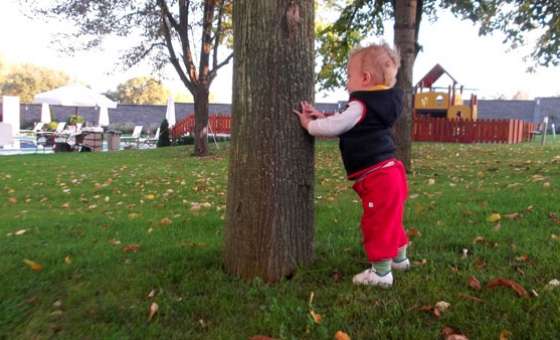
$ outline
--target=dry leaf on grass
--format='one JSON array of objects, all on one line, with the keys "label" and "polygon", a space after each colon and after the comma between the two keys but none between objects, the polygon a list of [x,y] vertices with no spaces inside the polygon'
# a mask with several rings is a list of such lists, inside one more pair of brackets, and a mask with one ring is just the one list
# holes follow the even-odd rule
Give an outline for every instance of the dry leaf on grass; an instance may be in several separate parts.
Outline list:
[{"label": "dry leaf on grass", "polygon": [[26,233],[28,231],[25,229],[21,229],[17,231],[14,234],[14,235],[19,236],[20,236]]},{"label": "dry leaf on grass", "polygon": [[477,297],[466,294],[460,293],[457,295],[462,299],[476,302],[481,303],[485,303],[485,301]]},{"label": "dry leaf on grass", "polygon": [[255,335],[257,336],[252,336],[252,337],[248,339],[251,340],[278,340],[278,339],[267,336],[259,335]]},{"label": "dry leaf on grass", "polygon": [[411,227],[407,229],[407,234],[409,238],[420,237],[422,236],[422,233],[417,229],[413,227]]},{"label": "dry leaf on grass", "polygon": [[480,290],[481,289],[481,285],[479,281],[476,277],[472,276],[468,279],[469,288],[470,287],[476,290]]},{"label": "dry leaf on grass", "polygon": [[556,213],[552,212],[550,212],[549,215],[548,215],[551,220],[555,223],[559,225],[560,225],[560,218]]},{"label": "dry leaf on grass", "polygon": [[451,327],[445,325],[441,332],[442,337],[446,340],[468,340],[468,339],[465,335]]},{"label": "dry leaf on grass", "polygon": [[127,245],[122,248],[123,252],[128,253],[135,253],[139,251],[140,247],[140,245],[138,244],[131,244]]},{"label": "dry leaf on grass", "polygon": [[342,331],[337,331],[335,335],[335,340],[351,340],[351,337],[346,333]]},{"label": "dry leaf on grass", "polygon": [[495,223],[499,221],[500,221],[501,217],[502,216],[498,213],[493,213],[487,217],[487,221],[490,222]]},{"label": "dry leaf on grass", "polygon": [[521,214],[516,212],[514,213],[504,215],[504,217],[510,220],[516,220],[521,218]]},{"label": "dry leaf on grass", "polygon": [[494,288],[498,286],[502,286],[511,288],[512,289],[516,292],[519,297],[528,298],[529,296],[525,288],[515,281],[502,278],[496,278],[487,283],[487,287],[490,288]]},{"label": "dry leaf on grass", "polygon": [[36,272],[39,272],[43,270],[44,268],[44,266],[34,261],[28,259],[24,259],[23,262],[31,269]]},{"label": "dry leaf on grass", "polygon": [[158,312],[159,308],[158,304],[154,302],[152,302],[149,308],[148,322],[149,321],[151,321],[157,312]]},{"label": "dry leaf on grass", "polygon": [[320,314],[317,313],[312,310],[309,311],[311,312],[309,312],[313,320],[316,324],[320,324],[322,318]]},{"label": "dry leaf on grass", "polygon": [[499,340],[508,340],[512,334],[512,333],[507,330],[502,330],[500,333]]},{"label": "dry leaf on grass", "polygon": [[168,225],[172,224],[172,220],[170,218],[166,217],[160,220],[160,222],[161,225]]}]

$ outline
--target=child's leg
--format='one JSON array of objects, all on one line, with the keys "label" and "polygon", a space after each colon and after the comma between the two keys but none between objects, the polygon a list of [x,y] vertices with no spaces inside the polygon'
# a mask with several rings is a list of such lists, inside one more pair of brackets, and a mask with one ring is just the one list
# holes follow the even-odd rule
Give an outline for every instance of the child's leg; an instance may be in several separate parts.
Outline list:
[{"label": "child's leg", "polygon": [[[399,270],[405,270],[409,269],[410,265],[407,255],[408,238],[403,224],[398,231],[399,235],[397,255],[393,258],[392,269]],[[406,175],[406,171],[404,167],[401,162],[398,162],[396,166],[399,171],[401,176],[402,185],[404,189],[404,201],[408,196],[408,187]],[[403,202],[403,214],[404,212],[404,206],[405,202]]]},{"label": "child's leg", "polygon": [[[402,226],[402,217],[404,205],[405,190],[399,169],[395,166],[375,171],[360,181],[355,183],[354,188],[362,199],[363,213],[361,224],[364,249],[369,261],[373,264],[373,275],[371,270],[360,273],[354,277],[354,282],[388,286],[392,285],[392,276],[390,272],[391,260],[396,256],[399,246],[408,242]],[[379,277],[390,276],[390,282],[384,282]],[[364,280],[367,282],[359,282]]]}]

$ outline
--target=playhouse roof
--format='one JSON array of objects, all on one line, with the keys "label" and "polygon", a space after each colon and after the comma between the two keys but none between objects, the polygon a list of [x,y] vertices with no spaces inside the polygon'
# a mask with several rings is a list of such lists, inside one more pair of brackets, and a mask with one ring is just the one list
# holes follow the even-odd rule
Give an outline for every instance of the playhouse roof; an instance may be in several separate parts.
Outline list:
[{"label": "playhouse roof", "polygon": [[432,87],[433,83],[434,83],[444,74],[446,74],[453,80],[454,84],[458,83],[452,75],[443,68],[440,64],[436,64],[417,84],[416,86],[419,87]]}]

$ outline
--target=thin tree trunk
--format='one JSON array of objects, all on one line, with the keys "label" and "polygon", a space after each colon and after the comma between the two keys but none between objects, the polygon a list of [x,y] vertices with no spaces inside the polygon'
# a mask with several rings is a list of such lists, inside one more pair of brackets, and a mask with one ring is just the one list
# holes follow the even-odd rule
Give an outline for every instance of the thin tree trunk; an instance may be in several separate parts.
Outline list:
[{"label": "thin tree trunk", "polygon": [[235,0],[233,9],[234,27],[234,58],[233,123],[225,231],[225,268],[229,273],[247,279],[259,277],[270,283],[292,274],[298,266],[310,263],[313,255],[313,240],[314,206],[313,195],[314,161],[313,140],[300,126],[292,111],[300,100],[312,101],[314,93],[314,23],[313,0]]},{"label": "thin tree trunk", "polygon": [[194,138],[194,156],[204,156],[208,155],[208,133],[207,126],[208,128],[209,105],[209,90],[201,86],[197,88],[197,94],[194,98],[195,117]]},{"label": "thin tree trunk", "polygon": [[411,171],[411,148],[412,140],[411,133],[412,129],[413,91],[412,79],[413,73],[413,67],[416,55],[416,30],[417,0],[398,0],[394,2],[395,16],[395,43],[401,54],[401,67],[397,77],[397,86],[404,90],[403,109],[401,116],[395,126],[395,136],[397,147],[397,157],[402,161],[409,172]]}]

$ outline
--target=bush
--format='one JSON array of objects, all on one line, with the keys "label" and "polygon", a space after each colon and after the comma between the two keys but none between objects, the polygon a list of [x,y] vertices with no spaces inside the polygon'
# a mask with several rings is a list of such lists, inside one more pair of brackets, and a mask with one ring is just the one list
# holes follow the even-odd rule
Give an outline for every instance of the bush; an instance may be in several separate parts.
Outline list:
[{"label": "bush", "polygon": [[163,147],[170,146],[169,127],[167,119],[164,119],[161,124],[160,127],[160,131],[159,138],[157,143],[157,147]]}]

